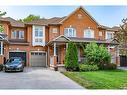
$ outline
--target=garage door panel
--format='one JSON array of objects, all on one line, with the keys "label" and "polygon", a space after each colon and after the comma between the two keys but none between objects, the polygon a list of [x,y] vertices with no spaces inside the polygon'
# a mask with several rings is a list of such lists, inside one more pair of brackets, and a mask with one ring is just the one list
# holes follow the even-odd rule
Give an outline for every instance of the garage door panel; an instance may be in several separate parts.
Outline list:
[{"label": "garage door panel", "polygon": [[32,52],[31,55],[31,66],[42,67],[46,67],[46,53],[38,52]]}]

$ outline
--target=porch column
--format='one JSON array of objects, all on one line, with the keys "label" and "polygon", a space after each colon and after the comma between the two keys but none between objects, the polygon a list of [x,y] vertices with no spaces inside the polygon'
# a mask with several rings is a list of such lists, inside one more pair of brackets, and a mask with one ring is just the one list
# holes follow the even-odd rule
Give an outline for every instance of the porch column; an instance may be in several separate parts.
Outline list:
[{"label": "porch column", "polygon": [[1,55],[3,55],[3,42],[1,42]]},{"label": "porch column", "polygon": [[66,50],[67,52],[68,44],[68,43],[66,43]]},{"label": "porch column", "polygon": [[57,66],[57,62],[56,51],[56,43],[54,43],[54,66],[56,67]]}]

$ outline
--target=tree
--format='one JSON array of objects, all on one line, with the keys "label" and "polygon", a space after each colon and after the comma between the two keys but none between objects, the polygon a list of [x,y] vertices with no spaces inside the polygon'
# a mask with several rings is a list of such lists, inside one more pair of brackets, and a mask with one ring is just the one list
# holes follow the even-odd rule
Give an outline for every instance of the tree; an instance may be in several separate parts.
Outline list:
[{"label": "tree", "polygon": [[0,17],[4,16],[6,13],[7,12],[1,12],[0,10]]},{"label": "tree", "polygon": [[127,49],[126,51],[127,43],[127,18],[122,20],[123,24],[119,26],[121,27],[120,28],[118,32],[116,32],[114,38],[116,38],[118,40],[119,44],[119,46],[123,49],[120,49],[120,54],[125,55],[127,55]]},{"label": "tree", "polygon": [[102,45],[98,46],[96,43],[92,42],[92,43],[86,45],[85,54],[87,62],[87,63],[92,65],[93,64],[98,64],[96,65],[103,64],[107,64],[111,62],[111,56],[107,49],[107,48]]},{"label": "tree", "polygon": [[70,71],[74,71],[78,70],[79,66],[78,61],[78,53],[77,48],[75,43],[71,42],[70,43],[69,41],[68,46],[65,57],[65,68]]},{"label": "tree", "polygon": [[29,22],[35,20],[40,19],[40,16],[35,16],[37,15],[30,14],[30,15],[23,19],[19,19],[19,21],[25,22]]},{"label": "tree", "polygon": [[[1,12],[0,10],[0,17],[4,16],[6,13],[7,12]],[[4,30],[3,26],[1,24],[0,26],[0,32],[3,32]]]}]

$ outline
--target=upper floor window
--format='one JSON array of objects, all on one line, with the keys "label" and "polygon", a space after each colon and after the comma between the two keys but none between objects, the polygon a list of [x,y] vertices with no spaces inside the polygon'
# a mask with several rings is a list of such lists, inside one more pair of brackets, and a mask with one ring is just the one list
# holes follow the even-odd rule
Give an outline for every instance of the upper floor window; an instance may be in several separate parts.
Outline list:
[{"label": "upper floor window", "polygon": [[99,36],[102,36],[102,32],[100,30],[99,32]]},{"label": "upper floor window", "polygon": [[76,37],[76,30],[73,28],[65,28],[64,31],[64,35],[68,37]]},{"label": "upper floor window", "polygon": [[112,32],[106,32],[106,39],[112,39],[114,37],[114,33]]},{"label": "upper floor window", "polygon": [[43,32],[41,27],[36,27],[35,30],[35,37],[42,37],[43,36]]},{"label": "upper floor window", "polygon": [[84,37],[87,38],[94,38],[94,30],[90,29],[85,29],[84,32]]},{"label": "upper floor window", "polygon": [[14,39],[24,39],[24,31],[16,30],[14,31],[12,31],[11,38]]},{"label": "upper floor window", "polygon": [[57,33],[58,29],[57,31],[57,28],[52,28],[52,32],[55,33]]},{"label": "upper floor window", "polygon": [[32,34],[32,45],[35,46],[39,46],[37,45],[41,46],[45,46],[45,26],[36,26],[33,25],[32,29],[33,27]]}]

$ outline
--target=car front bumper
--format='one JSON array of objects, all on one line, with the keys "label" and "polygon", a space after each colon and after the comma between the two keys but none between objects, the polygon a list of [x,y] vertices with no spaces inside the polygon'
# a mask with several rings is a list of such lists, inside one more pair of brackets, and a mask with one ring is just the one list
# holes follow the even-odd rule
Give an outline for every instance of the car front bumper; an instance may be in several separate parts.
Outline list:
[{"label": "car front bumper", "polygon": [[11,68],[9,67],[5,67],[5,71],[22,71],[23,70],[22,66],[21,68],[14,68],[16,67]]}]

